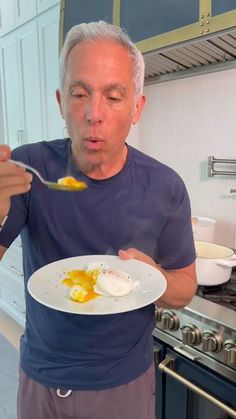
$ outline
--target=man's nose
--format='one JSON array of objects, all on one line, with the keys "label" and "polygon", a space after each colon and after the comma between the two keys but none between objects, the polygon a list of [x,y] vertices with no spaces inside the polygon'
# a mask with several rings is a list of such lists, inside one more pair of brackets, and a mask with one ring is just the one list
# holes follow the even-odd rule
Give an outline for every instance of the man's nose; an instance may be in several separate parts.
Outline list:
[{"label": "man's nose", "polygon": [[89,102],[87,103],[86,112],[86,119],[88,124],[91,125],[101,124],[103,120],[104,116],[103,115],[104,112],[103,111],[102,101],[98,98],[90,98]]}]

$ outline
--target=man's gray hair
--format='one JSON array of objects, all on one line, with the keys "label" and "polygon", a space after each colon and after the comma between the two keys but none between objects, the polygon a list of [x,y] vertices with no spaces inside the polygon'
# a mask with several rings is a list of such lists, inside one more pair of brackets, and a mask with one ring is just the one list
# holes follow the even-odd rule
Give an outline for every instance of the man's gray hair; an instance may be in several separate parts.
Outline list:
[{"label": "man's gray hair", "polygon": [[64,83],[66,72],[67,58],[72,48],[78,43],[87,40],[108,40],[124,46],[128,50],[133,61],[133,77],[136,100],[142,95],[144,80],[144,70],[145,66],[143,57],[141,53],[125,32],[119,27],[108,23],[104,21],[97,21],[99,22],[82,23],[71,28],[66,37],[60,56],[60,68],[59,66],[60,88],[63,92]]}]

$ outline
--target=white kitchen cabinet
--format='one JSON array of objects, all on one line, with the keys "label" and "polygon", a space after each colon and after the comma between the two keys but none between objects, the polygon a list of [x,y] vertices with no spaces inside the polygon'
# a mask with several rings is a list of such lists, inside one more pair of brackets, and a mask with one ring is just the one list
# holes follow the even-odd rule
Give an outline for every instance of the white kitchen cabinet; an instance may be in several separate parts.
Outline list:
[{"label": "white kitchen cabinet", "polygon": [[22,133],[23,128],[20,103],[20,89],[19,66],[16,33],[10,33],[1,39],[0,60],[1,81],[2,105],[2,112],[4,127],[4,142],[8,143],[13,148],[20,144],[20,136]]},{"label": "white kitchen cabinet", "polygon": [[[64,134],[64,122],[60,115],[54,92],[59,85],[59,54],[58,49],[59,15],[60,6],[58,2],[41,0],[41,14],[23,25],[0,37],[0,76],[1,80],[0,99],[0,121],[3,120],[3,127],[0,127],[0,135],[4,134],[4,140],[12,149],[22,144],[47,139],[61,138]],[[25,318],[24,283],[23,276],[21,242],[18,237],[5,253],[0,265],[0,307],[3,309],[19,323],[23,326]],[[46,12],[42,12],[44,7],[49,8]],[[21,2],[21,8],[27,2]],[[56,7],[49,7],[56,3]],[[3,142],[2,136],[0,142]]]},{"label": "white kitchen cabinet", "polygon": [[0,36],[14,29],[15,25],[15,0],[0,0]]},{"label": "white kitchen cabinet", "polygon": [[40,76],[39,61],[38,42],[37,21],[31,21],[13,32],[1,38],[1,54],[0,59],[3,115],[4,126],[5,142],[13,148],[24,143],[37,141],[42,138],[42,118],[41,99]]},{"label": "white kitchen cabinet", "polygon": [[39,42],[40,64],[41,87],[42,91],[42,107],[43,111],[42,115],[43,129],[43,137],[46,139],[54,139],[64,137],[64,120],[61,118],[58,105],[56,99],[55,91],[59,86],[59,53],[58,46],[59,18],[60,8],[59,5],[38,17],[38,22]]},{"label": "white kitchen cabinet", "polygon": [[36,0],[15,0],[15,6],[14,4],[15,10],[15,18],[16,26],[22,25],[31,19],[33,19],[36,15]]},{"label": "white kitchen cabinet", "polygon": [[60,1],[58,0],[37,0],[37,13],[39,14],[56,5],[60,5]]},{"label": "white kitchen cabinet", "polygon": [[1,98],[2,98],[2,94],[1,79],[1,67],[0,69],[0,143],[4,143],[5,141],[5,133],[3,119],[3,114]]},{"label": "white kitchen cabinet", "polygon": [[13,30],[17,27],[23,24],[32,19],[36,16],[36,0],[0,0],[0,36],[4,35]]},{"label": "white kitchen cabinet", "polygon": [[39,141],[42,137],[42,119],[41,96],[40,76],[39,55],[37,23],[35,19],[34,21],[27,23],[17,30],[18,56],[19,61],[20,75],[19,83],[20,87],[20,94],[23,122],[23,131],[24,129],[23,139],[23,143]]},{"label": "white kitchen cabinet", "polygon": [[24,284],[23,274],[22,259],[21,244],[19,236],[12,244],[9,248],[5,253],[1,262],[0,271],[0,307],[5,311],[12,317],[22,326],[24,326],[25,318],[25,307]]}]

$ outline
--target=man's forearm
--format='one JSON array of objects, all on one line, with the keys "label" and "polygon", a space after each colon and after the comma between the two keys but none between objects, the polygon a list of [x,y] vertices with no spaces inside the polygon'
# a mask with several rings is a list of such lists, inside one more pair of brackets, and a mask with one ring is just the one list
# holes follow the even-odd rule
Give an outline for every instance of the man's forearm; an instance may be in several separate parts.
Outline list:
[{"label": "man's forearm", "polygon": [[167,287],[165,292],[160,299],[156,301],[156,306],[179,308],[185,307],[188,303],[189,304],[196,291],[197,287],[197,283],[195,269],[195,264],[193,264],[188,267],[184,269],[176,270],[163,270],[162,268],[158,267],[165,277],[167,282]]}]

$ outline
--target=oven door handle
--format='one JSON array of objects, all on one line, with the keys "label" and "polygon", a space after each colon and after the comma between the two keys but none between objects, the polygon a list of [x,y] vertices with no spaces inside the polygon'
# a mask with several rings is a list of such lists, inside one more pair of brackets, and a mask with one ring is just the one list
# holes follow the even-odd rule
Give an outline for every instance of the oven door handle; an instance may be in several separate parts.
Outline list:
[{"label": "oven door handle", "polygon": [[194,392],[198,395],[206,399],[221,409],[233,418],[236,418],[236,411],[231,408],[218,399],[209,394],[201,388],[197,386],[183,377],[177,373],[172,369],[174,366],[174,358],[171,357],[167,355],[165,359],[160,363],[158,367],[161,371],[162,372],[172,377],[176,380],[184,385],[189,389]]}]

